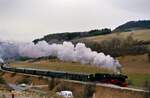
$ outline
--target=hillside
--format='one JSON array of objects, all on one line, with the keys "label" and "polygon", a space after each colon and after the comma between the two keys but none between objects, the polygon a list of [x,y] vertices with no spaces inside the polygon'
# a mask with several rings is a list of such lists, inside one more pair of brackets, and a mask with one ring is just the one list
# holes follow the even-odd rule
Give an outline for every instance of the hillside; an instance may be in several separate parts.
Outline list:
[{"label": "hillside", "polygon": [[62,43],[64,41],[70,41],[76,39],[78,39],[86,37],[94,36],[101,35],[110,34],[111,32],[111,30],[106,28],[105,29],[97,30],[93,30],[85,32],[70,32],[62,33],[52,34],[46,35],[42,38],[36,39],[33,41],[35,44],[39,42],[39,41],[43,41],[43,40],[49,43],[49,44],[56,43]]},{"label": "hillside", "polygon": [[[143,30],[136,30],[128,32],[118,32],[105,35],[100,35],[89,37],[79,37],[68,41],[72,41],[74,43],[82,42],[86,44],[85,45],[93,50],[93,51],[102,52],[106,54],[108,54],[114,57],[122,56],[123,55],[127,55],[144,54],[148,52],[147,47],[146,49],[145,44],[146,46],[150,44],[150,29],[147,29]],[[52,36],[54,35],[49,35],[51,36],[50,41],[48,37],[47,42],[51,44],[52,43],[61,43],[63,42],[65,37],[60,37],[60,36],[56,34],[58,36],[63,39],[60,40],[59,38],[55,37],[53,38]],[[44,38],[43,40],[45,40]]]},{"label": "hillside", "polygon": [[84,41],[82,42],[86,43],[86,46],[91,48],[94,51],[102,52],[106,54],[108,54],[114,57],[116,57],[126,55],[131,55],[144,54],[149,52],[150,50],[149,51],[150,43],[150,29],[145,29],[147,30],[136,30],[128,32],[118,32],[110,34],[104,36],[104,35],[92,37],[83,38],[79,41]]},{"label": "hillside", "polygon": [[129,31],[136,30],[149,29],[150,27],[150,20],[141,20],[139,21],[130,21],[124,24],[119,26],[115,29],[114,28],[113,32],[124,32]]},{"label": "hillside", "polygon": [[[85,45],[93,50],[93,51],[102,52],[106,54],[108,54],[114,57],[123,56],[123,55],[127,55],[144,54],[149,52],[147,51],[150,51],[147,47],[148,46],[149,48],[150,42],[150,21],[142,20],[144,21],[132,21],[122,25],[117,28],[113,31],[113,33],[108,29],[97,30],[93,30],[86,32],[79,32],[69,33],[51,34],[47,35],[42,38],[38,39],[36,39],[33,41],[35,44],[40,41],[42,41],[44,40],[50,44],[54,43],[58,43],[60,44],[64,41],[70,41],[74,43],[72,44],[75,44],[79,42],[85,43]],[[119,30],[121,31],[125,31],[123,32],[119,32]],[[122,30],[124,29],[129,29],[127,30]]]},{"label": "hillside", "polygon": [[[37,39],[33,40],[33,41],[35,44],[39,42],[39,41],[43,41],[43,40],[49,43],[49,44],[56,43],[62,43],[63,41],[67,41],[80,40],[78,39],[82,38],[95,36],[98,38],[100,37],[97,37],[98,36],[103,35],[103,36],[107,34],[109,35],[107,36],[112,36],[108,34],[111,34],[113,31],[114,33],[119,32],[136,32],[137,30],[141,30],[150,29],[150,20],[142,20],[140,21],[130,21],[126,23],[119,26],[112,31],[110,29],[106,28],[98,30],[98,29],[88,31],[82,32],[70,32],[58,33],[45,35],[44,37]],[[140,35],[143,36],[144,34],[144,38],[147,34],[144,32],[145,33],[141,32],[141,34],[137,34],[139,37]],[[146,40],[143,38],[142,38],[142,39]]]},{"label": "hillside", "polygon": [[133,38],[140,41],[150,41],[150,29],[145,29],[147,30],[137,30],[126,32],[121,32],[113,33],[108,35],[104,35],[91,37],[84,38],[91,41],[100,42],[104,40],[106,40],[116,37],[124,38],[130,35],[132,35]]}]

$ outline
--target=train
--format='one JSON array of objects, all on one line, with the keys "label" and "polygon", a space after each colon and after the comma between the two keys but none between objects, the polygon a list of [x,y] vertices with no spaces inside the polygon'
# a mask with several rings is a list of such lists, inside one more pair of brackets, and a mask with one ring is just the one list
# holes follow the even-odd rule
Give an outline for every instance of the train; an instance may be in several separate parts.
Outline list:
[{"label": "train", "polygon": [[100,73],[91,74],[79,73],[68,72],[62,71],[46,70],[37,69],[27,68],[12,67],[5,65],[7,64],[2,64],[1,67],[2,70],[7,71],[18,73],[30,74],[31,75],[36,75],[48,77],[55,78],[59,78],[71,80],[74,80],[86,82],[94,82],[99,83],[112,84],[123,87],[127,87],[128,86],[126,80],[128,77],[125,75],[120,74],[116,74]]}]

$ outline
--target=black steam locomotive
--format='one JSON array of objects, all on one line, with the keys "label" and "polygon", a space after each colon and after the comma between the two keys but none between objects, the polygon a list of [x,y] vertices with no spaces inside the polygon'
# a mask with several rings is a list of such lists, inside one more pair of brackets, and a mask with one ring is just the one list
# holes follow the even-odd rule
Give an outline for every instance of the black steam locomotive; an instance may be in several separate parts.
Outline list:
[{"label": "black steam locomotive", "polygon": [[4,64],[5,65],[1,65],[1,69],[5,71],[15,72],[18,73],[22,73],[36,75],[44,76],[49,77],[56,78],[60,78],[72,80],[82,81],[89,82],[98,82],[102,83],[111,84],[117,85],[123,87],[127,87],[127,83],[126,82],[127,76],[120,74],[116,75],[118,74],[114,74],[100,73],[91,74],[79,73],[65,72],[61,71],[43,70],[38,69],[24,68],[20,68],[10,67]]}]

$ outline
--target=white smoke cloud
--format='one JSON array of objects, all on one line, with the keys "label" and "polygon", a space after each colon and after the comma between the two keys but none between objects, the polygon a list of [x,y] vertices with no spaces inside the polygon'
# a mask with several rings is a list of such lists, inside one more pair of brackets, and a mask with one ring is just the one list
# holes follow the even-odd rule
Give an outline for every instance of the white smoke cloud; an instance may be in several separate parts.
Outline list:
[{"label": "white smoke cloud", "polygon": [[1,57],[0,59],[0,63],[4,63],[3,59]]},{"label": "white smoke cloud", "polygon": [[85,64],[89,64],[94,65],[100,67],[116,70],[118,68],[116,67],[121,67],[120,63],[112,57],[110,55],[106,55],[103,53],[99,53],[95,51],[93,51],[89,48],[86,47],[85,44],[81,43],[76,44],[75,46],[70,42],[63,42],[63,44],[53,44],[49,45],[47,42],[43,41],[42,41],[37,44],[36,45],[32,43],[14,43],[4,42],[0,43],[0,56],[3,58],[9,58],[24,57],[28,57],[35,58],[47,56],[54,56],[63,61],[79,62],[80,63]]}]

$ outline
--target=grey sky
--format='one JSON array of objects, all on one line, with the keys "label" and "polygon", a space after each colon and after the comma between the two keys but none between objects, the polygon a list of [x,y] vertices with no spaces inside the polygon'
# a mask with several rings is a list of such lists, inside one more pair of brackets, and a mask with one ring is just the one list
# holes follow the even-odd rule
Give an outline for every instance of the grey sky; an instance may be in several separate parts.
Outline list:
[{"label": "grey sky", "polygon": [[0,38],[2,39],[15,40],[24,41],[26,40],[31,41],[36,38],[41,37],[46,34],[53,33],[76,31],[87,31],[93,29],[98,29],[106,27],[111,28],[113,28],[127,21],[134,20],[150,19],[150,0],[0,0]]}]

